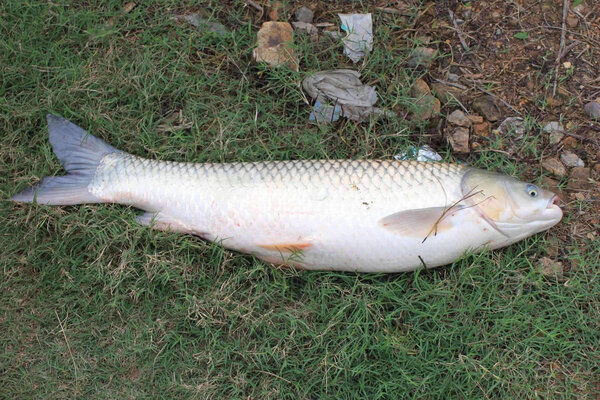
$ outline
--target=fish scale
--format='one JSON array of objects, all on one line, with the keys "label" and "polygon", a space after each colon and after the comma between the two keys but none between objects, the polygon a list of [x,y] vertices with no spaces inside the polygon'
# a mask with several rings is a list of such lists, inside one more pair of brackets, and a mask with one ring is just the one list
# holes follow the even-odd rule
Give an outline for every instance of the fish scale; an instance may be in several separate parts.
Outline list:
[{"label": "fish scale", "polygon": [[65,176],[45,178],[39,187],[28,189],[14,196],[12,200],[55,205],[91,203],[115,203],[131,205],[147,212],[137,218],[139,223],[158,229],[194,234],[234,250],[245,252],[271,263],[309,269],[375,272],[396,272],[447,264],[461,257],[465,252],[501,247],[548,228],[559,221],[563,214],[555,204],[553,194],[534,188],[542,197],[532,201],[528,185],[510,177],[455,164],[428,162],[385,160],[305,160],[198,164],[149,160],[121,152],[61,117],[48,115],[50,141],[57,156],[67,171]]},{"label": "fish scale", "polygon": [[[154,213],[152,217],[154,223],[163,221],[172,230],[198,234],[206,239],[217,241],[232,249],[248,252],[271,262],[283,264],[289,261],[284,246],[306,247],[293,264],[306,268],[324,265],[331,269],[356,270],[368,264],[371,271],[385,270],[405,263],[412,257],[412,268],[422,262],[418,257],[409,255],[408,249],[424,237],[403,240],[378,226],[377,221],[390,214],[417,207],[446,207],[461,197],[460,182],[466,168],[455,164],[427,163],[411,161],[339,160],[281,161],[217,164],[198,164],[152,161],[121,153],[112,153],[102,160],[89,187],[91,192],[104,201],[131,205]],[[375,256],[369,248],[385,247],[387,257]],[[345,252],[331,251],[343,247]]]}]

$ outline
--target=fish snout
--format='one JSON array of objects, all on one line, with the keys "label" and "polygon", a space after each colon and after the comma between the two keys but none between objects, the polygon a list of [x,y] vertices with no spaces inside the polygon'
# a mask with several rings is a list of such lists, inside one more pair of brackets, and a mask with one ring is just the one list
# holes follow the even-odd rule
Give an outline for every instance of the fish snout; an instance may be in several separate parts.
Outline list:
[{"label": "fish snout", "polygon": [[559,207],[561,206],[563,202],[562,201],[557,195],[553,195],[551,199],[549,201],[547,207],[549,209],[556,207],[554,206]]}]

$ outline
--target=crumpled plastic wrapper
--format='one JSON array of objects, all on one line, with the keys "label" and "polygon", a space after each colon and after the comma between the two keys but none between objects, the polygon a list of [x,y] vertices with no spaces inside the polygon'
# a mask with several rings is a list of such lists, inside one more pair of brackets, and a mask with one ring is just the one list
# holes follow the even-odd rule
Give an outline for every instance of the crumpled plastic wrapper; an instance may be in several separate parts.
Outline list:
[{"label": "crumpled plastic wrapper", "polygon": [[377,100],[376,92],[374,87],[362,84],[359,73],[352,70],[341,69],[318,72],[305,78],[302,84],[304,89],[312,99],[316,99],[315,108],[309,120],[319,122],[334,122],[340,115],[351,120],[362,122],[372,114],[383,114],[387,116],[395,116],[394,112],[386,112],[373,106]]},{"label": "crumpled plastic wrapper", "polygon": [[441,161],[442,158],[434,149],[427,145],[424,145],[418,148],[413,146],[409,147],[408,151],[396,154],[393,159],[400,160],[415,160],[423,162],[432,161]]},{"label": "crumpled plastic wrapper", "polygon": [[341,21],[341,29],[349,33],[348,35],[342,39],[344,46],[344,53],[355,63],[356,63],[372,50],[373,42],[372,17],[370,13],[366,14],[338,14]]}]

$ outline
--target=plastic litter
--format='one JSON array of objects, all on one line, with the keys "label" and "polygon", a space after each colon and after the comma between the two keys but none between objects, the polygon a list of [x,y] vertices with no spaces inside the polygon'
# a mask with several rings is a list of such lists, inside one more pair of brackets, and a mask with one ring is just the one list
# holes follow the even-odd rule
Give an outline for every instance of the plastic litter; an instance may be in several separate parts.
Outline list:
[{"label": "plastic litter", "polygon": [[313,113],[310,118],[310,122],[331,122],[337,120],[341,116],[359,122],[365,120],[372,114],[383,114],[387,116],[395,116],[394,112],[386,112],[373,106],[377,100],[376,92],[374,87],[362,84],[359,78],[361,74],[352,70],[341,69],[318,72],[305,78],[302,84],[304,89],[310,97],[316,100]]},{"label": "plastic litter", "polygon": [[341,115],[341,106],[338,104],[333,105],[320,102],[322,101],[317,100],[314,105],[313,111],[309,117],[309,122],[314,123],[328,123],[338,121]]},{"label": "plastic litter", "polygon": [[442,158],[434,149],[427,145],[424,145],[420,147],[410,146],[406,152],[399,153],[394,156],[394,159],[399,160],[413,160],[425,162],[430,161],[441,161]]},{"label": "plastic litter", "polygon": [[355,63],[371,51],[373,42],[372,20],[371,13],[366,14],[338,14],[341,21],[341,29],[349,33],[348,35],[342,39],[344,46],[344,53]]}]

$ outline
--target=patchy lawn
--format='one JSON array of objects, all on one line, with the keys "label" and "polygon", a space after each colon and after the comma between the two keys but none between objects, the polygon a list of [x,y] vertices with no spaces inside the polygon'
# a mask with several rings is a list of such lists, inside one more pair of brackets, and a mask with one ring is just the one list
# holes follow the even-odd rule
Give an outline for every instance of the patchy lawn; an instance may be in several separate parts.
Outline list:
[{"label": "patchy lawn", "polygon": [[[263,0],[264,13],[242,1],[158,1],[124,4],[119,1],[50,2],[6,0],[0,6],[0,196],[4,200],[47,175],[62,173],[49,145],[44,115],[49,112],[60,114],[125,151],[154,159],[216,162],[322,158],[389,158],[413,145],[429,144],[448,161],[457,161],[518,176],[560,190],[566,216],[557,227],[504,249],[467,257],[447,267],[410,273],[383,275],[280,270],[248,256],[230,252],[195,237],[149,230],[135,224],[136,209],[113,205],[50,207],[0,202],[1,279],[0,284],[0,397],[15,398],[564,398],[594,399],[600,395],[600,288],[599,193],[600,123],[587,116],[584,105],[600,97],[600,13],[595,1],[585,0],[567,12],[564,30],[562,1],[396,2],[283,2],[278,17],[286,21],[301,4],[315,9],[315,23],[339,23],[336,13],[373,12],[374,51],[354,66],[343,53],[343,45],[327,36],[294,35],[300,70],[272,69],[251,60],[256,34],[271,8]],[[313,71],[350,67],[361,72],[363,82],[377,87],[379,106],[400,116],[357,123],[346,120],[318,127],[307,122],[311,109],[301,88],[301,80]],[[469,153],[458,154],[446,140],[452,129],[444,117],[457,109],[484,116],[487,127],[471,127]],[[411,89],[420,78],[441,100],[439,114],[423,121]],[[205,34],[172,16],[194,12],[224,25],[229,32],[223,36]],[[435,49],[433,63],[412,68],[407,65],[418,47]],[[497,130],[502,120],[515,115],[524,118],[524,133]],[[500,115],[495,122],[474,104],[487,95]],[[539,265],[543,257],[560,263],[559,276],[545,276]],[[578,155],[587,171],[563,166],[565,151]],[[563,177],[552,173],[544,162],[553,158],[565,168]],[[551,121],[562,123],[563,132],[543,132]]]}]

